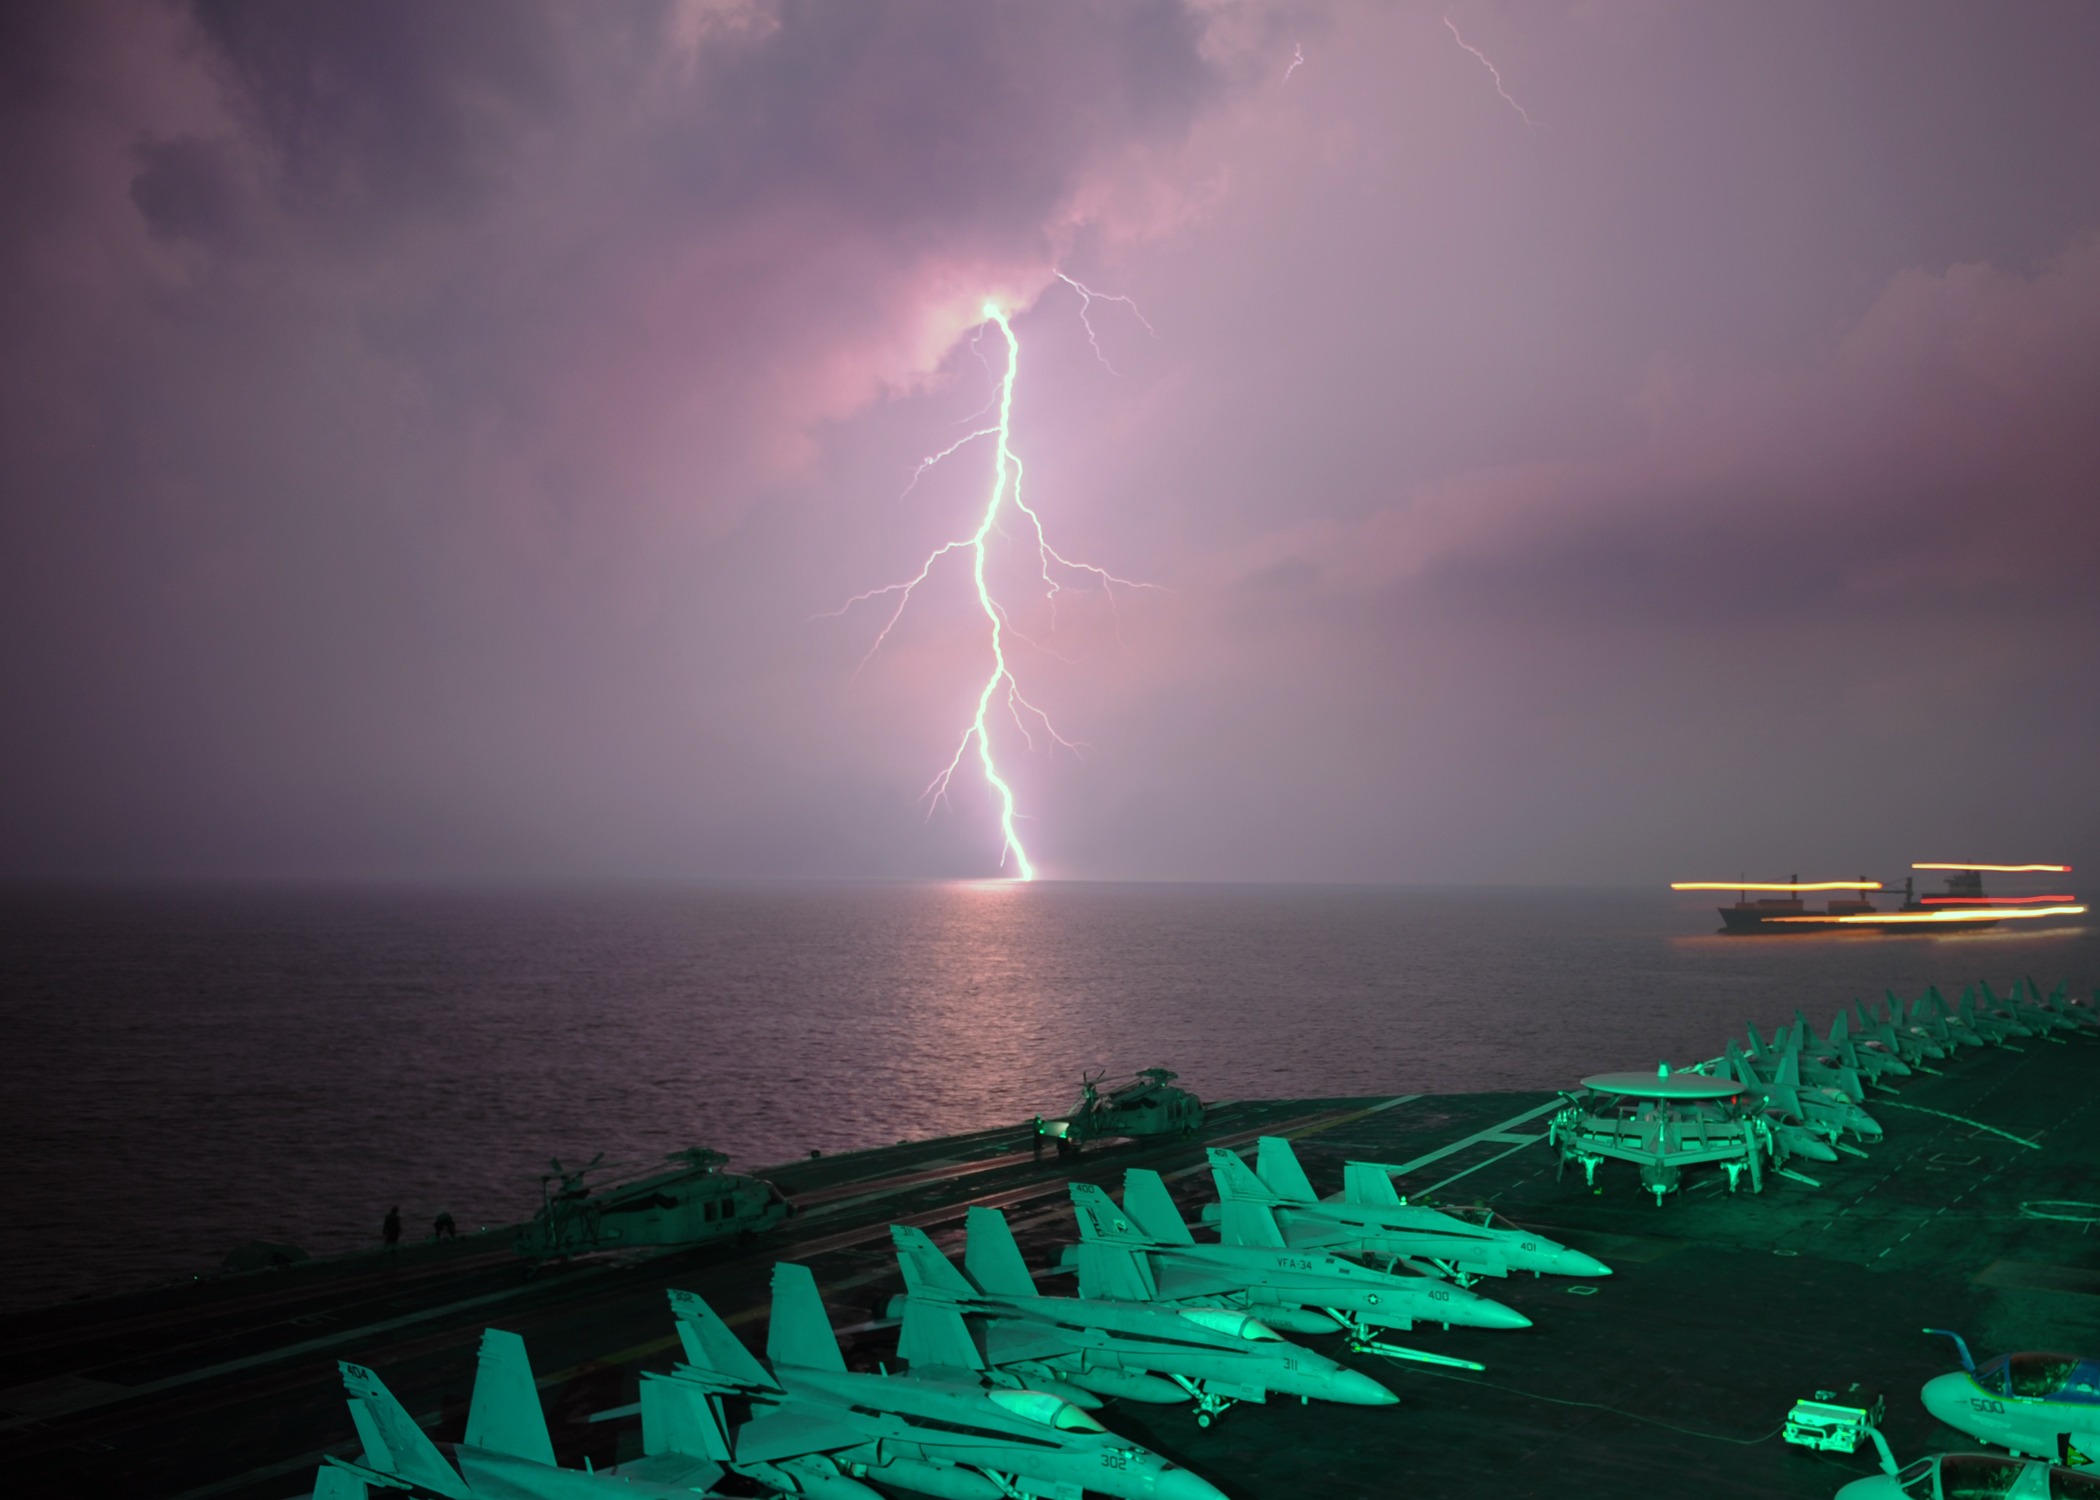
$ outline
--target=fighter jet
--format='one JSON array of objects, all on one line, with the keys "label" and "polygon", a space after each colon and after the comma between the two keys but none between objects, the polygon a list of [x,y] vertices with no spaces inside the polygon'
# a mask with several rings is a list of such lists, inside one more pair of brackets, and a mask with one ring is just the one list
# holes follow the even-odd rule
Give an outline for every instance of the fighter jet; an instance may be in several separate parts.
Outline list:
[{"label": "fighter jet", "polygon": [[1983,1009],[2008,1018],[2025,1027],[2031,1035],[2058,1045],[2064,1044],[2062,1037],[2054,1033],[2078,1030],[2077,1023],[2058,1014],[2039,1002],[2037,991],[2031,1001],[2024,991],[2032,982],[2015,980],[2002,1001],[1998,998],[1989,981],[1980,981]]},{"label": "fighter jet", "polygon": [[1795,1012],[1795,1034],[1801,1037],[1804,1056],[1832,1069],[1844,1069],[1871,1085],[1887,1088],[1883,1078],[1909,1076],[1911,1069],[1895,1052],[1876,1045],[1869,1038],[1863,1043],[1852,1036],[1850,1012],[1840,1008],[1825,1038],[1819,1038],[1798,1007]]},{"label": "fighter jet", "polygon": [[1991,1497],[1995,1500],[2100,1500],[2100,1475],[2039,1462],[1984,1453],[1943,1453],[1921,1458],[1899,1469],[1885,1463],[1885,1473],[1853,1481],[1839,1489],[1834,1500],[1967,1500],[1971,1497]]},{"label": "fighter jet", "polygon": [[[709,1493],[725,1470],[707,1454],[659,1452],[598,1472],[559,1468],[522,1340],[515,1334],[490,1328],[484,1332],[464,1441],[454,1447],[457,1470],[371,1370],[345,1362],[339,1366],[363,1452],[359,1464],[329,1458],[315,1480],[314,1500],[363,1500],[375,1488],[383,1493],[411,1489],[457,1500],[588,1500],[589,1496],[684,1497]],[[853,1485],[851,1492],[833,1492],[828,1500],[877,1500],[865,1486]]]},{"label": "fighter jet", "polygon": [[1890,991],[1886,991],[1880,1012],[1872,1011],[1864,1001],[1855,999],[1854,1010],[1863,1034],[1873,1037],[1881,1046],[1895,1054],[1916,1071],[1937,1072],[1926,1065],[1928,1059],[1936,1061],[1946,1057],[1950,1049],[1921,1024],[1912,1024],[1903,1003]]},{"label": "fighter jet", "polygon": [[[891,1308],[910,1318],[914,1304],[952,1310],[981,1332],[984,1365],[1024,1381],[1059,1379],[1103,1395],[1148,1396],[1130,1388],[1132,1374],[1176,1388],[1196,1401],[1199,1426],[1241,1401],[1265,1401],[1270,1393],[1368,1406],[1397,1404],[1398,1398],[1371,1377],[1292,1343],[1246,1312],[1208,1307],[1174,1308],[1147,1302],[1043,1296],[1039,1293],[1001,1213],[980,1207],[968,1210],[964,1269],[957,1269],[918,1228],[891,1226],[908,1293]],[[928,1362],[925,1350],[901,1339],[899,1354],[916,1371]]]},{"label": "fighter jet", "polygon": [[[2027,982],[2029,992],[2034,1001],[2062,1020],[2068,1022],[2072,1030],[2092,1034],[2100,1031],[2100,1012],[2091,1005],[2068,998],[2065,986],[2062,982],[2045,998],[2036,982],[2030,977]],[[2096,992],[2096,998],[2100,998],[2100,992]]]},{"label": "fighter jet", "polygon": [[1531,1320],[1512,1309],[1431,1277],[1388,1273],[1323,1252],[1289,1250],[1268,1206],[1239,1200],[1225,1205],[1229,1243],[1197,1243],[1157,1172],[1136,1167],[1127,1171],[1122,1208],[1098,1185],[1075,1183],[1070,1187],[1082,1241],[1067,1254],[1078,1269],[1081,1296],[1244,1310],[1289,1333],[1349,1332],[1353,1350],[1476,1369],[1476,1363],[1373,1341],[1372,1329],[1410,1329],[1416,1321],[1505,1329],[1529,1327]]},{"label": "fighter jet", "polygon": [[[1833,1126],[1840,1132],[1849,1132],[1862,1141],[1879,1142],[1883,1137],[1883,1129],[1852,1094],[1840,1086],[1803,1081],[1801,1071],[1799,1037],[1788,1033],[1784,1047],[1778,1050],[1764,1049],[1764,1059],[1738,1057],[1739,1062],[1753,1069],[1758,1080],[1792,1090],[1800,1116],[1811,1124]],[[1756,1040],[1755,1027],[1751,1028],[1752,1040]]]},{"label": "fighter jet", "polygon": [[1933,1417],[1981,1441],[2066,1465],[2100,1461],[2100,1360],[2066,1354],[2029,1352],[1998,1355],[1978,1367],[1961,1335],[1948,1330],[1927,1329],[1954,1340],[1963,1369],[1933,1378],[1921,1389],[1921,1400]]},{"label": "fighter jet", "polygon": [[1257,1169],[1250,1171],[1241,1157],[1229,1150],[1211,1148],[1208,1155],[1221,1203],[1204,1209],[1205,1222],[1218,1221],[1230,1242],[1232,1226],[1224,1218],[1224,1204],[1237,1200],[1269,1206],[1288,1246],[1350,1256],[1376,1255],[1468,1285],[1480,1276],[1506,1276],[1514,1271],[1593,1278],[1612,1274],[1602,1262],[1480,1210],[1466,1212],[1411,1205],[1397,1194],[1388,1165],[1345,1162],[1343,1195],[1323,1200],[1316,1195],[1288,1140],[1264,1136],[1258,1142]]},{"label": "fighter jet", "polygon": [[[982,1387],[979,1354],[954,1309],[922,1305],[907,1312],[904,1337],[928,1362],[927,1373],[911,1378],[848,1371],[810,1271],[784,1262],[774,1268],[772,1313],[765,1364],[754,1358],[700,1296],[675,1289],[670,1294],[685,1359],[671,1374],[644,1373],[641,1389],[645,1447],[654,1452],[702,1448],[730,1433],[719,1460],[747,1479],[818,1500],[871,1500],[863,1478],[945,1500],[1013,1500],[1017,1496],[1063,1497],[1092,1491],[1124,1500],[1225,1500],[1215,1486],[1149,1450],[1115,1436],[1081,1408],[1042,1390]],[[732,1426],[724,1423],[725,1402],[749,1403],[750,1419]]]},{"label": "fighter jet", "polygon": [[1850,1151],[1854,1156],[1868,1153],[1843,1142],[1835,1124],[1812,1122],[1803,1114],[1800,1093],[1789,1085],[1766,1081],[1730,1041],[1718,1067],[1718,1075],[1743,1084],[1744,1097],[1755,1097],[1764,1103],[1764,1117],[1772,1129],[1772,1165],[1775,1170],[1822,1187],[1787,1167],[1787,1160],[1801,1154],[1811,1162],[1836,1162],[1838,1151]]},{"label": "fighter jet", "polygon": [[2034,1035],[2034,1030],[2021,1020],[1992,1006],[1979,1004],[1974,985],[1965,988],[1957,1011],[1961,1021],[1988,1042],[2015,1051],[2025,1050],[2011,1044],[2009,1038],[2027,1039]]}]

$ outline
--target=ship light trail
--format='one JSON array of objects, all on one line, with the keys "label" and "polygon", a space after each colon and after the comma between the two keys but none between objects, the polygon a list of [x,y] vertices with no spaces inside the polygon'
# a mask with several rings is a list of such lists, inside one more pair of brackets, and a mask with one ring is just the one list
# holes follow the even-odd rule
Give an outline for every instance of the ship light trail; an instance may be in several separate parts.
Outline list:
[{"label": "ship light trail", "polygon": [[1969,897],[1947,896],[1927,896],[1922,898],[1923,905],[2038,905],[2075,902],[2077,898],[2073,893],[2027,896],[1991,896]]},{"label": "ship light trail", "polygon": [[1765,920],[1781,922],[1854,925],[1923,924],[1944,925],[1988,921],[2003,921],[2086,914],[2088,907],[2080,904],[2038,908],[2001,906],[1982,908],[1920,912],[1890,912],[1839,916],[1817,915],[1772,917]]},{"label": "ship light trail", "polygon": [[1910,867],[1916,870],[1940,870],[2006,873],[2071,873],[2072,867],[2066,864],[1993,864],[1935,862],[1931,863],[1915,863]]},{"label": "ship light trail", "polygon": [[1880,890],[1884,888],[1882,882],[1855,880],[1802,883],[1769,883],[1730,881],[1673,882],[1669,889],[1676,890],[1794,891],[1853,890]]},{"label": "ship light trail", "polygon": [[[1040,514],[1021,497],[1022,465],[1011,444],[1011,425],[1020,346],[1007,314],[989,299],[983,306],[984,327],[996,327],[1005,345],[1006,359],[993,405],[994,419],[922,461],[912,479],[914,485],[925,472],[980,439],[992,440],[993,470],[989,493],[974,532],[933,549],[910,578],[853,596],[828,616],[841,616],[858,603],[895,594],[896,604],[861,662],[864,667],[886,641],[916,591],[944,556],[968,552],[975,595],[987,627],[991,666],[951,760],[924,789],[929,816],[949,792],[954,777],[974,745],[981,772],[996,801],[1002,838],[1000,868],[1011,866],[1017,881],[1033,881],[1038,874],[1016,827],[1021,816],[1013,787],[999,768],[991,733],[996,706],[1002,706],[1031,750],[1035,742],[1027,721],[1031,716],[1054,745],[1076,750],[1076,744],[1060,735],[1045,713],[1023,695],[1007,655],[1008,636],[1022,639],[987,577],[988,552],[1009,505],[1026,520],[1044,593],[1054,609],[1061,587],[1056,570],[1088,577],[1113,599],[1113,587],[1154,588],[1060,553],[1050,542]],[[1124,302],[1144,322],[1131,299],[1097,292],[1058,272],[1082,298],[1081,317],[1097,357],[1108,364],[1085,313],[1093,300]]]}]

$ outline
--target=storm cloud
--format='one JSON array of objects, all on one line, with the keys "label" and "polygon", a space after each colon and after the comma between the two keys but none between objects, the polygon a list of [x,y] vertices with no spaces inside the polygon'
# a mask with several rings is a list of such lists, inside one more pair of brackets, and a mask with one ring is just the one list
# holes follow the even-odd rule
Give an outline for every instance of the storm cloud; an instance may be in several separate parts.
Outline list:
[{"label": "storm cloud", "polygon": [[[0,768],[0,847],[17,875],[988,874],[998,853],[982,792],[965,785],[928,820],[915,795],[952,752],[985,657],[959,574],[943,574],[870,661],[880,609],[827,613],[966,528],[985,470],[969,450],[914,485],[918,461],[965,433],[991,391],[976,329],[987,297],[1013,309],[1025,352],[1015,430],[1033,495],[1070,550],[1162,587],[1016,602],[1029,689],[1083,752],[1008,742],[1033,841],[1053,874],[1190,878],[1646,880],[1746,863],[2081,856],[2100,831],[2084,782],[2100,742],[2096,487],[2100,401],[2100,21],[2084,6],[1468,4],[1457,16],[1523,107],[1515,112],[1430,7],[1371,4],[198,4],[19,8],[3,23],[0,276],[0,687],[12,704]],[[1136,301],[1082,305],[1060,273]]]}]

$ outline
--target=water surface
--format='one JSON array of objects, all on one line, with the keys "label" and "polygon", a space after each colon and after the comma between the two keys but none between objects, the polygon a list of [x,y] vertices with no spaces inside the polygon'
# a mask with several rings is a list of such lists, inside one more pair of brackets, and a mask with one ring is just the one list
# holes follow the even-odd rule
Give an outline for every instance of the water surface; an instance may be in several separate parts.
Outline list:
[{"label": "water surface", "polygon": [[416,1235],[444,1208],[467,1227],[525,1217],[549,1156],[648,1163],[691,1143],[727,1149],[743,1167],[1027,1118],[1070,1106],[1081,1070],[1168,1064],[1207,1099],[1561,1087],[1587,1072],[1709,1057],[1749,1019],[1766,1026],[1802,1006],[1822,1026],[1850,998],[2033,976],[2088,991],[2100,974],[2094,931],[1723,939],[1709,909],[1654,892],[1057,884],[842,884],[564,890],[192,890],[11,893],[0,899],[0,995],[7,1136],[18,1228],[0,1249],[0,1303],[17,1306],[206,1270],[246,1238],[283,1238],[316,1253],[371,1243],[394,1202]]}]

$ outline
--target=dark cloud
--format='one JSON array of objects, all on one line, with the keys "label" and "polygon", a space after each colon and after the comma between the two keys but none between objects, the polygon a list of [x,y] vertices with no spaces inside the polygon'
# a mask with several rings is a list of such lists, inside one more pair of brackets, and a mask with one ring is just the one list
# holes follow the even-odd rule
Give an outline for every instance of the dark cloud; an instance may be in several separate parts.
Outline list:
[{"label": "dark cloud", "polygon": [[[1015,768],[1050,868],[1095,874],[1493,877],[1509,867],[1640,876],[1680,840],[1886,839],[1918,805],[2047,833],[2051,775],[2100,749],[2091,694],[2100,374],[2100,122],[2090,7],[1517,5],[1473,0],[1466,27],[1538,124],[1518,119],[1431,5],[1199,3],[262,4],[12,6],[1,16],[0,511],[0,847],[18,870],[965,872],[987,868],[987,809],[965,788],[928,824],[911,799],[952,751],[985,651],[961,574],[947,574],[856,677],[875,617],[809,618],[912,567],[982,503],[975,452],[904,492],[918,458],[964,432],[989,391],[968,333],[988,295],[1013,309],[1026,350],[1018,424],[1032,489],[1074,549],[1170,589],[1016,603],[1014,651],[1087,756],[1037,754]],[[1759,757],[1792,734],[1906,757],[1810,798],[1759,776]],[[1970,778],[1991,715],[2020,719],[2037,771],[1986,798]],[[1094,304],[1091,335],[1057,266],[1141,304]],[[1607,871],[1582,863],[1602,826],[1625,852]],[[1716,781],[1739,789],[1725,817],[1700,801]]]}]

